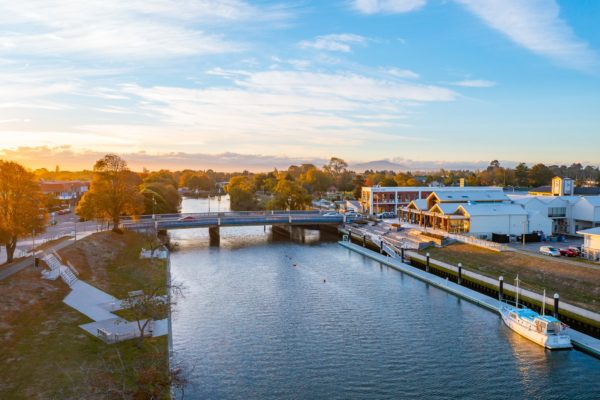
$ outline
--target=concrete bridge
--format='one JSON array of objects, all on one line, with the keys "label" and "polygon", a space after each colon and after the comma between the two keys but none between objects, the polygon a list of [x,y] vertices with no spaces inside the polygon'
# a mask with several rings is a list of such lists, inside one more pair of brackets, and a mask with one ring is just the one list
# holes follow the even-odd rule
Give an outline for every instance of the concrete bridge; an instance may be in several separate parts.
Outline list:
[{"label": "concrete bridge", "polygon": [[122,227],[128,230],[143,231],[151,229],[161,230],[184,229],[201,228],[205,227],[209,229],[211,241],[218,241],[220,227],[245,226],[275,226],[288,227],[291,234],[291,228],[295,226],[303,227],[327,225],[333,226],[352,221],[344,215],[333,215],[329,212],[314,210],[308,211],[241,211],[201,213],[190,213],[151,215],[147,215],[136,218],[123,218]]}]

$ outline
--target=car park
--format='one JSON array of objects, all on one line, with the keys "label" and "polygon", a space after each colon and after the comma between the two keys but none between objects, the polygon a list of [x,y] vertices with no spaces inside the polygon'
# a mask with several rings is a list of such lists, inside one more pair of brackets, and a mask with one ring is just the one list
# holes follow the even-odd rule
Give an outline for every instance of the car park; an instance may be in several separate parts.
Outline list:
[{"label": "car park", "polygon": [[560,251],[557,249],[551,246],[542,246],[539,248],[539,252],[542,254],[554,257],[560,257],[561,255]]}]

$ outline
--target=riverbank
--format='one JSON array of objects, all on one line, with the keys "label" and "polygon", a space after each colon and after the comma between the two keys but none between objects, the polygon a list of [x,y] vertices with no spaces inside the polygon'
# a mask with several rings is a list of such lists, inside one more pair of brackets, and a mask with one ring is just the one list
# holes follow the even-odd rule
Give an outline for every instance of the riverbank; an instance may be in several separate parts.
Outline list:
[{"label": "riverbank", "polygon": [[[340,245],[351,250],[359,253],[384,264],[390,267],[433,285],[443,290],[474,303],[493,312],[499,313],[499,304],[498,300],[476,291],[463,286],[459,283],[455,283],[451,281],[414,267],[399,260],[385,256],[363,247],[353,244],[348,241],[341,241]],[[574,346],[600,359],[600,340],[571,329],[570,332],[571,339]]]},{"label": "riverbank", "polygon": [[[3,295],[0,301],[0,345],[3,349],[0,358],[3,372],[0,384],[0,398],[49,398],[76,399],[104,393],[110,397],[135,396],[162,391],[164,397],[168,397],[168,338],[147,338],[139,347],[135,340],[109,345],[82,331],[78,326],[92,321],[62,302],[70,288],[60,280],[50,281],[41,279],[39,269],[29,267],[0,282],[0,290]],[[80,278],[101,289],[123,299],[129,291],[166,284],[165,260],[140,260],[139,253],[145,242],[144,236],[129,232],[119,235],[109,231],[89,236],[61,250],[58,254],[76,268]]]},{"label": "riverbank", "polygon": [[462,243],[456,243],[440,248],[431,247],[420,252],[421,254],[430,253],[431,258],[455,265],[462,263],[463,267],[490,277],[496,279],[500,276],[504,276],[505,282],[513,283],[517,275],[525,287],[541,293],[545,288],[549,296],[556,292],[560,294],[562,300],[592,311],[600,312],[600,270],[593,269],[586,266],[569,265],[558,262],[549,257],[542,259],[517,252],[497,252]]}]

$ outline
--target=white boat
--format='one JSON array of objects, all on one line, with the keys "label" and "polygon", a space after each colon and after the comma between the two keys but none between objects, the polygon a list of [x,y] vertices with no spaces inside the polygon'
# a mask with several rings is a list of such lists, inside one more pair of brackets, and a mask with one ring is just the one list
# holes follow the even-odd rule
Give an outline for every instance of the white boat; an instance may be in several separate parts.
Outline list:
[{"label": "white boat", "polygon": [[526,338],[550,350],[559,349],[569,349],[573,347],[568,332],[568,326],[557,319],[551,316],[544,315],[545,305],[543,302],[542,315],[528,308],[519,308],[518,302],[519,294],[519,282],[517,276],[517,286],[515,307],[503,302],[500,306],[500,312],[503,320],[508,327]]},{"label": "white boat", "polygon": [[551,350],[558,349],[568,349],[572,348],[571,339],[567,332],[568,327],[560,321],[552,316],[540,315],[536,312],[530,309],[524,308],[517,308],[502,302],[500,310],[503,320],[508,327],[526,338]]}]

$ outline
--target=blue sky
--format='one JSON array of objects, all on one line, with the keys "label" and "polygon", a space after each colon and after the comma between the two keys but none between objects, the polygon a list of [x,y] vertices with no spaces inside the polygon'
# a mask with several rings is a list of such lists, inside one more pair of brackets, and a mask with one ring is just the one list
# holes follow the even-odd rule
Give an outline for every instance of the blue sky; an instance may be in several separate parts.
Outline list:
[{"label": "blue sky", "polygon": [[232,169],[256,165],[267,167],[298,161],[321,161],[334,154],[354,162],[387,159],[406,165],[454,165],[459,162],[518,161],[557,163],[581,162],[599,164],[600,131],[600,2],[592,1],[516,0],[371,0],[287,1],[202,0],[178,1],[158,0],[100,1],[32,0],[17,2],[0,0],[0,157],[15,158],[34,166],[62,163],[68,167],[90,164],[101,152],[118,151],[147,166],[196,166],[203,168],[230,163]]}]

